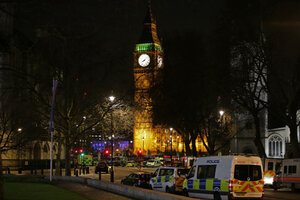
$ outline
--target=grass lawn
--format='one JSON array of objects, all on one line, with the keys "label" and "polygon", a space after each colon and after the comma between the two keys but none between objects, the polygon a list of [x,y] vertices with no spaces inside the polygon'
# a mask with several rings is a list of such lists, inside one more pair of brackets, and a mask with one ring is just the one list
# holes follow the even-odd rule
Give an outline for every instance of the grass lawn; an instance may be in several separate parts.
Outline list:
[{"label": "grass lawn", "polygon": [[87,199],[83,197],[71,192],[55,186],[49,184],[37,183],[31,183],[9,182],[4,182],[4,199],[7,200],[87,200]]}]

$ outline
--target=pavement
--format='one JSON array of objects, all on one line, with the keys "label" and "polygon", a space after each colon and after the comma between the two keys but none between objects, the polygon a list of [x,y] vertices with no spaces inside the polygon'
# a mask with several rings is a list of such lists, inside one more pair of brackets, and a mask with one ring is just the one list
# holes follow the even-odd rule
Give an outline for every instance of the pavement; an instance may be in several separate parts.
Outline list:
[{"label": "pavement", "polygon": [[267,198],[279,199],[288,200],[299,200],[300,198],[300,191],[291,192],[291,190],[287,188],[278,189],[278,191],[274,191],[273,189],[269,188],[265,188],[264,193],[264,197]]},{"label": "pavement", "polygon": [[[55,182],[54,184],[57,186],[65,189],[78,194],[90,200],[110,200],[114,199],[123,200],[129,200],[133,198],[130,198],[105,191],[91,187],[82,184],[69,182]],[[293,193],[288,189],[284,188],[274,192],[273,189],[265,189],[264,196],[267,199],[271,198],[272,199],[296,200],[300,200],[300,192],[293,192]]]},{"label": "pavement", "polygon": [[122,196],[112,193],[108,192],[81,184],[77,183],[67,182],[55,182],[54,184],[57,186],[70,191],[78,194],[90,200],[116,200],[114,199],[123,200],[132,200],[132,198],[127,198],[129,197]]},{"label": "pavement", "polygon": [[[98,199],[104,200],[109,199],[122,199],[120,200],[130,199],[130,198],[122,196],[101,190],[77,183],[58,182],[57,185],[58,186],[79,194],[91,200]],[[300,200],[300,191],[292,192],[288,188],[279,189],[278,191],[274,191],[273,189],[265,187],[264,196],[266,198],[278,199],[291,200]],[[115,170],[115,183],[120,183],[120,180],[132,172],[137,170],[136,168],[116,167]],[[94,167],[91,167],[90,174],[82,174],[78,176],[80,177],[89,178],[98,180],[99,176],[98,174],[94,174]],[[110,174],[102,174],[102,181],[106,182],[110,182]],[[143,171],[154,172],[156,168],[144,168]],[[28,175],[32,173],[29,171],[23,171],[21,175]],[[49,175],[49,170],[44,170],[44,175]],[[17,174],[15,171],[11,174]],[[72,169],[72,177],[74,175]],[[39,170],[37,174],[41,174]],[[64,176],[64,170],[63,173]]]}]

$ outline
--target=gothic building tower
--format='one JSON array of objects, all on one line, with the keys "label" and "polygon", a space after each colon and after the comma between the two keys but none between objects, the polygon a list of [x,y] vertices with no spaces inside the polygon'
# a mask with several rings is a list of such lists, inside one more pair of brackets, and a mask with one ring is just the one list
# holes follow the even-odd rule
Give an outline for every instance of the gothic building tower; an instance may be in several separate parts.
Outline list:
[{"label": "gothic building tower", "polygon": [[135,47],[134,53],[134,73],[135,91],[134,100],[138,107],[135,113],[135,117],[134,134],[133,138],[134,140],[134,152],[141,150],[146,154],[152,152],[156,150],[156,137],[157,131],[153,124],[152,113],[153,115],[153,104],[152,99],[150,93],[151,88],[159,81],[161,72],[164,66],[163,61],[163,52],[161,44],[159,39],[157,35],[156,23],[152,15],[151,6],[150,1],[148,1],[148,6],[147,13],[144,20],[144,24],[142,34],[140,39],[137,43]]}]

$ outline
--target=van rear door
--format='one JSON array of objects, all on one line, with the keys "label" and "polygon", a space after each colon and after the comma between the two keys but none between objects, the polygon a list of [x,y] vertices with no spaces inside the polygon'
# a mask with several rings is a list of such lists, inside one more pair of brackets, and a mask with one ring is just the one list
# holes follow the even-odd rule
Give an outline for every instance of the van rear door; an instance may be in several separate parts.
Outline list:
[{"label": "van rear door", "polygon": [[261,165],[254,165],[236,164],[234,167],[234,176],[232,181],[233,185],[233,191],[235,195],[233,196],[242,197],[255,197],[260,196],[263,191],[263,185],[264,185]]}]

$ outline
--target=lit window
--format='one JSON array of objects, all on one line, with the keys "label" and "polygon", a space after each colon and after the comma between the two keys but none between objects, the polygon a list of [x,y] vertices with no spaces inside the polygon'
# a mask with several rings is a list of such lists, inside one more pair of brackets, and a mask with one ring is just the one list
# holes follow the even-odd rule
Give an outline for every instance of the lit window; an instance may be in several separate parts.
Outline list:
[{"label": "lit window", "polygon": [[272,136],[269,140],[269,156],[273,156],[280,157],[282,156],[283,145],[282,140],[279,136]]}]

